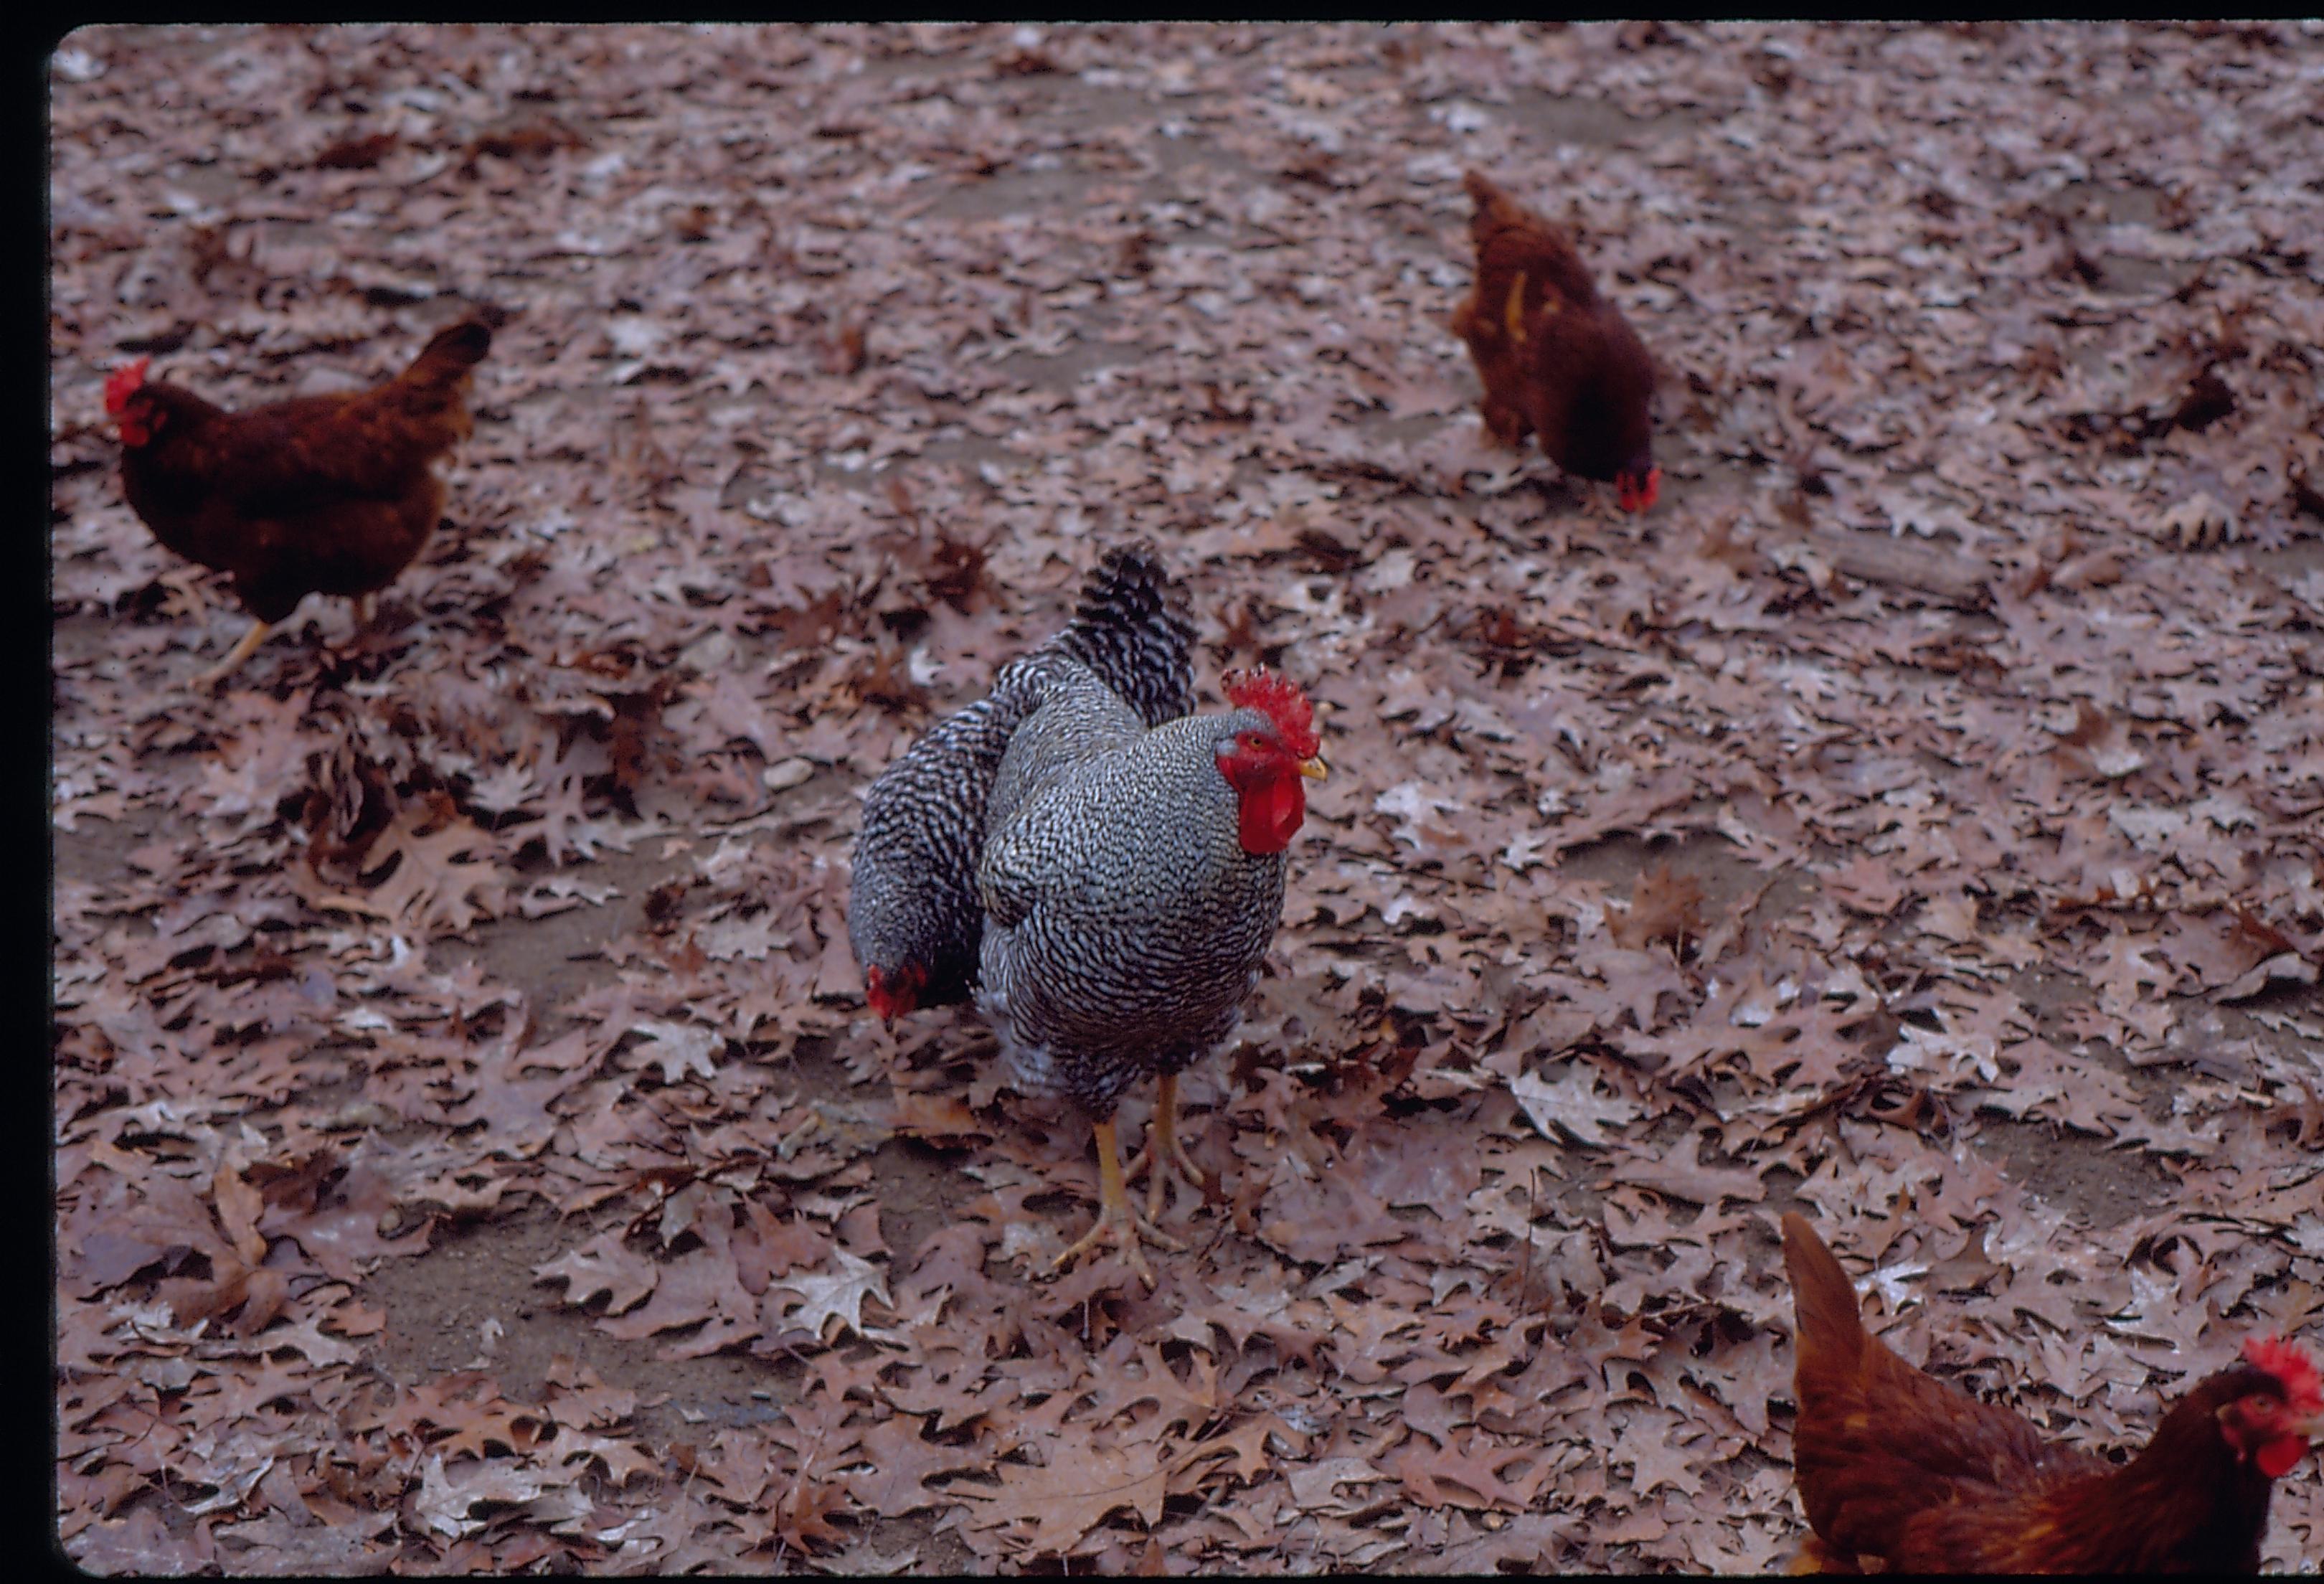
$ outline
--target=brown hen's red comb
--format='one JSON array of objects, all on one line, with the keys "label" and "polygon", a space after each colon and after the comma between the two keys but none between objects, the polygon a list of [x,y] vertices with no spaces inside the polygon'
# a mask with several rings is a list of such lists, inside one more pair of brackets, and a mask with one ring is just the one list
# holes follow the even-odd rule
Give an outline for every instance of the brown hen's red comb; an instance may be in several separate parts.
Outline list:
[{"label": "brown hen's red comb", "polygon": [[2312,1413],[2324,1409],[2324,1377],[2320,1377],[2317,1365],[2298,1344],[2283,1338],[2255,1337],[2247,1340],[2242,1352],[2246,1362],[2273,1376],[2284,1386],[2287,1397],[2295,1410]]},{"label": "brown hen's red comb", "polygon": [[1313,707],[1300,688],[1289,680],[1259,668],[1249,672],[1236,672],[1226,674],[1222,686],[1230,704],[1238,709],[1253,709],[1268,716],[1293,756],[1303,761],[1315,756],[1321,742],[1313,727]]},{"label": "brown hen's red comb", "polygon": [[106,378],[104,389],[105,406],[108,416],[118,416],[125,406],[129,398],[144,384],[151,360],[149,356],[117,369]]}]

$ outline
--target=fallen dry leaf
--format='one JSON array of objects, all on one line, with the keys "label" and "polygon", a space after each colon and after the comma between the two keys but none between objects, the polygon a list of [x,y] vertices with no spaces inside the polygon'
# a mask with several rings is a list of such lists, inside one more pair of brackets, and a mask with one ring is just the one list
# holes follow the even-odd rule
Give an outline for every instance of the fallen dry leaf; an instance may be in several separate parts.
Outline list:
[{"label": "fallen dry leaf", "polygon": [[[48,58],[52,1129],[57,1542],[78,1566],[119,1572],[999,1570],[1758,1572],[1798,1546],[1775,1209],[1802,1200],[1873,1265],[1883,1334],[2080,1446],[2136,1447],[2180,1386],[2260,1329],[2316,1330],[2324,942],[2317,402],[2315,23],[942,26],[79,28]],[[1315,696],[1332,765],[1293,848],[1285,925],[1229,1049],[1185,1075],[1183,1135],[1213,1190],[1167,1195],[1155,1292],[1044,1268],[1097,1194],[1086,1127],[1017,1101],[973,1014],[870,1017],[844,926],[860,791],[899,749],[1056,628],[1099,550],[1152,533],[1191,592],[1201,689],[1231,663],[1291,668]],[[310,599],[217,696],[183,688],[239,635],[229,588],[156,542],[124,502],[104,381],[134,358],[230,407],[376,382],[427,332],[475,312],[495,326],[436,534],[371,616]],[[1472,279],[1466,168],[1545,206],[1661,365],[1660,504],[1640,516],[1484,436],[1471,365],[1446,322]],[[2279,1481],[2262,1565],[2296,1570],[2324,1534],[2324,1481]],[[1124,1141],[1150,1133],[1151,1089],[1125,1100]]]}]

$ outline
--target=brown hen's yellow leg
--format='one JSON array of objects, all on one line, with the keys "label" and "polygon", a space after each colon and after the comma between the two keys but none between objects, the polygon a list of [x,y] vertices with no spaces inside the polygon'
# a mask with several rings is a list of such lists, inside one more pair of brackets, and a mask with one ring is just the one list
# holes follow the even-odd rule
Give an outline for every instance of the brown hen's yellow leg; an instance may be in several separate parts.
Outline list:
[{"label": "brown hen's yellow leg", "polygon": [[377,597],[375,593],[366,593],[356,597],[356,619],[359,629],[371,627],[376,616]]},{"label": "brown hen's yellow leg", "polygon": [[262,620],[254,620],[252,626],[235,644],[219,664],[198,674],[192,681],[196,688],[214,688],[239,667],[272,634],[272,625]]},{"label": "brown hen's yellow leg", "polygon": [[1159,1221],[1164,1194],[1164,1174],[1159,1163],[1166,1159],[1196,1191],[1208,1195],[1209,1177],[1193,1163],[1177,1135],[1177,1075],[1174,1073],[1161,1077],[1156,1112],[1147,1154],[1152,1168],[1149,1178],[1148,1220]]},{"label": "brown hen's yellow leg", "polygon": [[1098,1218],[1091,1231],[1056,1257],[1052,1269],[1063,1269],[1102,1244],[1111,1243],[1120,1247],[1130,1265],[1150,1290],[1156,1282],[1141,1249],[1142,1241],[1176,1252],[1183,1246],[1158,1231],[1131,1208],[1127,1195],[1113,1120],[1110,1116],[1093,1125],[1101,1172],[1102,1202]]}]

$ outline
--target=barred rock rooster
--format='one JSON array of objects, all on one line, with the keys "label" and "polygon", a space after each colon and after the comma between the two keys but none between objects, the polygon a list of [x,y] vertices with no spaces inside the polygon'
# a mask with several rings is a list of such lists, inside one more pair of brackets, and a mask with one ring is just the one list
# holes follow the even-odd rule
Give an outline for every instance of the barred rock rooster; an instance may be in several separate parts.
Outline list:
[{"label": "barred rock rooster", "polygon": [[1185,589],[1167,576],[1152,545],[1141,542],[1109,552],[1085,579],[1072,621],[1047,644],[1001,668],[987,696],[930,729],[877,778],[865,796],[851,882],[847,928],[872,1009],[888,1022],[914,1009],[967,1001],[976,980],[983,917],[976,883],[990,794],[1014,731],[1045,701],[1064,672],[1093,675],[1147,727],[1187,714],[1194,705]]},{"label": "barred rock rooster", "polygon": [[240,665],[309,592],[368,598],[413,560],[439,520],[445,493],[432,464],[473,429],[466,402],[473,370],[490,348],[491,332],[484,323],[466,320],[438,333],[404,372],[366,391],[289,399],[232,413],[175,384],[146,379],[150,357],[118,369],[106,380],[104,405],[121,432],[124,494],[132,508],[166,549],[228,575],[254,623],[220,663],[196,679],[196,686],[215,685]]},{"label": "barred rock rooster", "polygon": [[[1304,779],[1323,776],[1310,702],[1295,684],[1264,672],[1226,679],[1230,713],[1189,716],[1148,727],[1096,674],[1068,664],[1047,699],[1017,727],[996,778],[979,882],[986,915],[977,1003],[997,1034],[1019,1089],[1065,1095],[1093,1120],[1102,1197],[1096,1225],[1057,1259],[1063,1266],[1103,1243],[1117,1243],[1147,1286],[1154,1283],[1140,1241],[1179,1246],[1157,1229],[1167,1162],[1199,1189],[1205,1182],[1176,1136],[1177,1075],[1231,1033],[1281,918],[1286,848],[1305,816]],[[1131,1209],[1112,1119],[1121,1094],[1148,1073],[1159,1079],[1146,1216]]]},{"label": "barred rock rooster", "polygon": [[2273,1481],[2292,1468],[2324,1432],[2324,1393],[2315,1364],[2292,1342],[2255,1337],[2244,1348],[2244,1363],[2200,1381],[2163,1418],[2144,1450],[2122,1466],[2043,1439],[2030,1422],[2006,1409],[1980,1403],[1906,1363],[1863,1327],[1856,1291],[1842,1267],[1803,1217],[1783,1216],[1784,1253],[1795,1296],[1794,1476],[1813,1535],[1800,1570],[1857,1571],[1860,1558],[1878,1558],[1889,1572],[1948,1573],[2257,1571]]},{"label": "barred rock rooster", "polygon": [[1471,225],[1478,258],[1475,284],[1453,314],[1452,329],[1467,342],[1482,384],[1484,425],[1502,443],[1519,447],[1528,433],[1537,434],[1544,450],[1568,475],[1616,483],[1620,507],[1637,513],[1651,508],[1658,496],[1659,472],[1652,461],[1652,403],[1655,366],[1617,305],[1601,296],[1569,242],[1553,227],[1473,171],[1463,182],[1476,207]]}]

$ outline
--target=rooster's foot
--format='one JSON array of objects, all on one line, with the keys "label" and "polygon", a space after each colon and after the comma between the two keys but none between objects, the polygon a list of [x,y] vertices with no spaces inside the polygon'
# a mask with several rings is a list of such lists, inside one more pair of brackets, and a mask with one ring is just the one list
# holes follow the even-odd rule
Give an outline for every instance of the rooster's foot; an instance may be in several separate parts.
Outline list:
[{"label": "rooster's foot", "polygon": [[[1090,1231],[1053,1261],[1053,1270],[1063,1270],[1103,1242],[1120,1246],[1132,1269],[1150,1291],[1156,1283],[1140,1245],[1149,1241],[1169,1251],[1179,1252],[1183,1246],[1154,1227],[1149,1218],[1137,1215],[1128,1201],[1113,1118],[1110,1115],[1093,1125],[1101,1176],[1101,1208],[1097,1221]],[[1175,1089],[1166,1092],[1166,1099],[1175,1100]]]},{"label": "rooster's foot", "polygon": [[[1172,1073],[1162,1076],[1153,1125],[1147,1145],[1125,1172],[1125,1177],[1135,1176],[1141,1163],[1152,1169],[1157,1158],[1167,1160],[1173,1170],[1206,1199],[1211,1195],[1211,1178],[1192,1162],[1177,1133],[1177,1074]],[[1157,1168],[1151,1170],[1147,1218],[1157,1221],[1162,1211],[1165,1172]]]},{"label": "rooster's foot", "polygon": [[[1147,1219],[1158,1221],[1163,1209],[1167,1172],[1152,1171],[1154,1149],[1149,1141],[1124,1167],[1125,1181],[1136,1179],[1142,1172],[1149,1172]],[[1181,1142],[1174,1137],[1168,1141],[1165,1152],[1172,1171],[1205,1200],[1213,1196],[1215,1180],[1192,1163]]]},{"label": "rooster's foot", "polygon": [[1117,1246],[1128,1264],[1149,1291],[1156,1285],[1156,1279],[1141,1246],[1147,1242],[1170,1252],[1183,1252],[1184,1245],[1159,1230],[1124,1202],[1103,1207],[1091,1230],[1053,1260],[1052,1271],[1063,1271],[1102,1245]]}]

